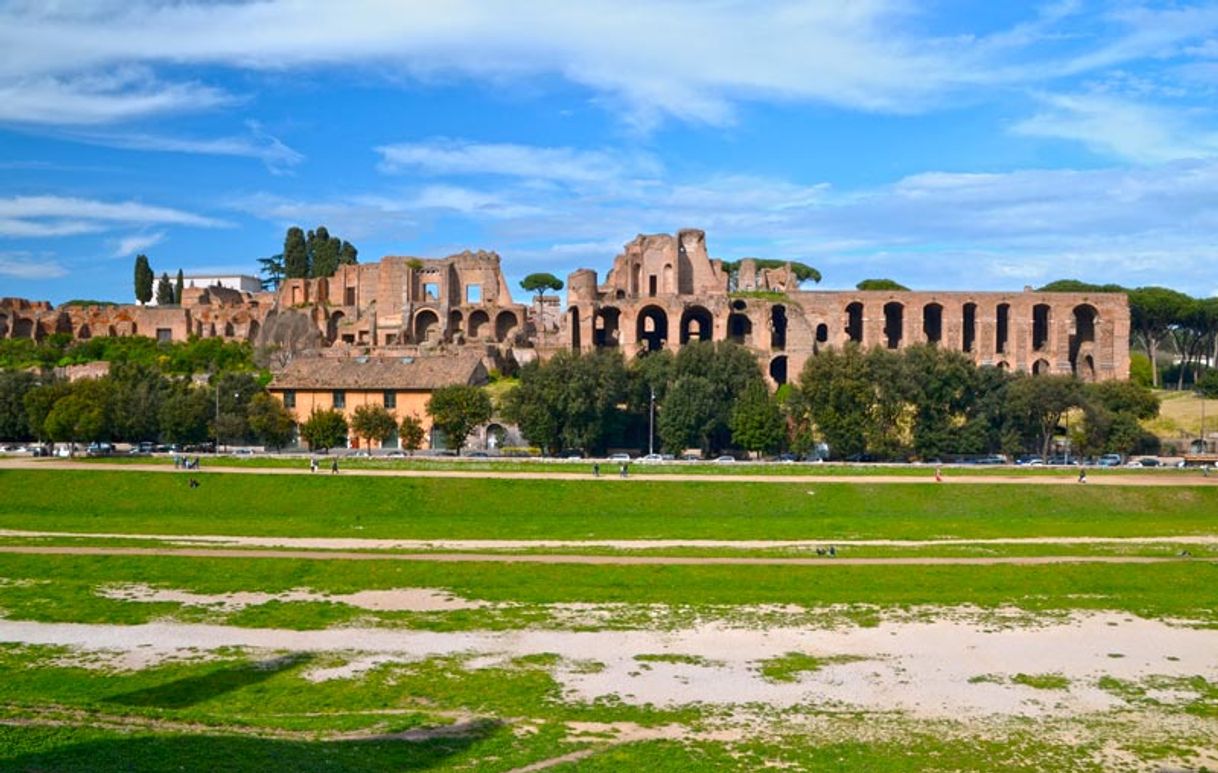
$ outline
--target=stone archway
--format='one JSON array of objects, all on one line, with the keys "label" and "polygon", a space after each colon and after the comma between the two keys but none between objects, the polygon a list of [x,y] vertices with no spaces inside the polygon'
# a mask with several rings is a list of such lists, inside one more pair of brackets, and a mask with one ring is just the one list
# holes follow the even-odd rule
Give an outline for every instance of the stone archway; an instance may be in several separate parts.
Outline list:
[{"label": "stone archway", "polygon": [[593,343],[596,348],[613,348],[620,345],[620,310],[612,306],[599,308],[594,315]]},{"label": "stone archway", "polygon": [[857,344],[862,344],[864,336],[864,308],[861,302],[856,301],[847,305],[845,309],[846,319],[846,324],[844,329],[848,340]]},{"label": "stone archway", "polygon": [[580,326],[580,315],[578,307],[571,307],[568,312],[572,351],[578,352],[581,348],[581,338],[582,332]]},{"label": "stone archway", "polygon": [[703,306],[695,305],[687,308],[682,314],[680,322],[679,343],[685,346],[690,340],[707,341],[712,340],[713,332],[713,314]]},{"label": "stone archway", "polygon": [[774,383],[780,386],[787,383],[788,377],[788,358],[785,354],[774,357],[770,362],[769,367],[769,374]]},{"label": "stone archway", "polygon": [[502,311],[496,316],[495,325],[495,336],[497,341],[502,342],[506,341],[513,330],[518,324],[518,320],[514,312],[508,311]]},{"label": "stone archway", "polygon": [[435,312],[429,309],[423,309],[416,314],[414,322],[414,332],[413,336],[416,343],[423,343],[434,337],[437,337],[439,333],[439,317]]},{"label": "stone archway", "polygon": [[491,323],[489,315],[486,311],[479,309],[471,312],[468,318],[467,325],[467,335],[472,340],[483,340],[490,338],[491,327]]},{"label": "stone archway", "polygon": [[901,303],[893,301],[885,304],[883,308],[885,323],[884,331],[887,349],[897,349],[901,346],[903,339],[903,319],[904,307]]},{"label": "stone archway", "polygon": [[668,338],[668,319],[667,314],[663,309],[656,306],[648,306],[639,311],[636,324],[636,339],[643,351],[657,351],[663,348]]},{"label": "stone archway", "polygon": [[1051,366],[1048,360],[1041,358],[1035,361],[1032,366],[1032,374],[1036,376],[1043,375],[1048,375],[1050,372]]},{"label": "stone archway", "polygon": [[779,304],[772,306],[770,311],[771,349],[778,350],[782,350],[786,348],[786,339],[788,323],[786,306]]},{"label": "stone archway", "polygon": [[330,343],[337,341],[339,336],[339,327],[345,318],[345,314],[341,311],[336,311],[328,318],[327,325],[327,338]]},{"label": "stone archway", "polygon": [[943,326],[942,322],[943,316],[943,308],[941,304],[931,302],[923,307],[923,333],[927,343],[938,344],[942,339],[942,334]]}]

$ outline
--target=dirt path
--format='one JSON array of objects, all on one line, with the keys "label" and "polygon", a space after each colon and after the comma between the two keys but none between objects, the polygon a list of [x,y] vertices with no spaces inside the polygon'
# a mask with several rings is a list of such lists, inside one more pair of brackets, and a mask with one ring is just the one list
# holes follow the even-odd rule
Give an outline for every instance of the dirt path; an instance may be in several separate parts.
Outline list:
[{"label": "dirt path", "polygon": [[[929,469],[922,475],[799,475],[777,474],[645,474],[624,478],[609,473],[595,479],[589,472],[410,470],[363,469],[347,467],[339,475],[379,477],[477,479],[576,480],[607,484],[637,482],[721,482],[800,484],[848,483],[853,484],[935,484],[933,470]],[[184,472],[167,465],[131,463],[80,462],[60,460],[0,459],[0,469],[87,470],[174,473]],[[1086,485],[1117,486],[1218,486],[1218,477],[1180,476],[1173,474],[1097,474],[1090,477]],[[939,485],[967,484],[1020,485],[1078,485],[1076,472],[1066,471],[1059,475],[967,475],[949,471]],[[300,468],[272,467],[227,467],[206,464],[189,474],[225,473],[230,474],[329,476],[327,472],[311,473],[304,463]]]},{"label": "dirt path", "polygon": [[370,538],[157,534],[69,532],[0,529],[0,538],[36,539],[49,538],[104,540],[118,539],[167,543],[171,546],[194,545],[214,545],[303,550],[389,550],[412,551],[451,550],[458,551],[523,550],[574,548],[587,549],[650,550],[660,549],[813,550],[832,544],[839,548],[858,547],[890,547],[895,548],[1021,546],[1035,545],[1144,547],[1148,545],[1185,545],[1208,546],[1218,545],[1218,534],[1165,536],[1103,537],[1080,536],[1060,537],[951,538],[917,540],[832,538],[787,540],[659,539],[591,539],[587,540],[553,539],[518,540],[478,539],[382,539]]},{"label": "dirt path", "polygon": [[761,565],[784,566],[985,565],[1034,565],[1076,563],[1143,564],[1185,561],[1218,562],[1218,559],[1132,556],[1034,556],[1012,557],[921,557],[833,558],[642,556],[617,556],[546,554],[416,553],[364,553],[360,552],[205,548],[157,548],[58,546],[0,546],[0,554],[116,556],[320,560],[404,561],[450,563],[512,563],[600,565]]}]

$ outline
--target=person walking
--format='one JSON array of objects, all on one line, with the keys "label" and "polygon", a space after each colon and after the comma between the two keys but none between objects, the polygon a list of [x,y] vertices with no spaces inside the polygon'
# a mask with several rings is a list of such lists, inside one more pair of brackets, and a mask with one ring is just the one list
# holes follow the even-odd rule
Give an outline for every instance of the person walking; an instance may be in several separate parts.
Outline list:
[{"label": "person walking", "polygon": [[1078,479],[1078,483],[1086,483],[1086,472],[1085,468],[1080,468]]},{"label": "person walking", "polygon": [[332,458],[331,470],[332,474],[338,474],[339,470],[339,462],[336,456],[333,460]]},{"label": "person walking", "polygon": [[935,472],[935,481],[940,484],[942,481],[941,467],[936,465]]},{"label": "person walking", "polygon": [[310,469],[311,473],[316,473],[318,470],[318,463],[316,457],[311,457],[310,462]]},{"label": "person walking", "polygon": [[593,463],[593,473],[594,477],[600,477],[600,470],[599,463]]}]

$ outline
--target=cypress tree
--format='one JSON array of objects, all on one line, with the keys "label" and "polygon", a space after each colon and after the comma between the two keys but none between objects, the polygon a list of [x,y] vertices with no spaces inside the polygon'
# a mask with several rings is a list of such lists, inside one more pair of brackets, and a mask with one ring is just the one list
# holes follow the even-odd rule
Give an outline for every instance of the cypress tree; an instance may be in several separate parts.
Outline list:
[{"label": "cypress tree", "polygon": [[134,269],[134,283],[135,297],[141,304],[145,304],[153,298],[153,288],[154,274],[150,266],[147,256],[143,254],[138,254],[135,260]]},{"label": "cypress tree", "polygon": [[180,305],[182,301],[182,296],[184,288],[184,275],[182,269],[178,270],[174,287],[174,302]]},{"label": "cypress tree", "polygon": [[174,305],[174,290],[173,285],[167,273],[163,273],[157,284],[156,295],[156,300],[158,305]]},{"label": "cypress tree", "polygon": [[341,242],[338,238],[332,237],[324,226],[319,226],[316,231],[310,231],[307,243],[308,249],[311,259],[311,275],[315,277],[328,277],[333,275],[336,271],[340,261],[340,250]]},{"label": "cypress tree", "polygon": [[284,269],[286,278],[306,278],[310,276],[310,261],[304,233],[299,227],[290,227],[286,234],[284,248]]}]

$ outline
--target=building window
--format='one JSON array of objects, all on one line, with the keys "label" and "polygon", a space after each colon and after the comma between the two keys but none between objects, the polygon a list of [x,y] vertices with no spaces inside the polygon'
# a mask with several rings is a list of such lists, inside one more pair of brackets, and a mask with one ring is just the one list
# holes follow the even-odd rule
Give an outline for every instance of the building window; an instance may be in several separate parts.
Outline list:
[{"label": "building window", "polygon": [[172,342],[172,329],[168,328],[156,328],[156,338],[159,343],[168,343]]},{"label": "building window", "polygon": [[283,393],[283,403],[285,408],[292,409],[296,408],[296,395],[294,390],[285,390]]},{"label": "building window", "polygon": [[345,391],[341,390],[334,390],[332,396],[333,409],[345,409]]},{"label": "building window", "polygon": [[396,408],[396,392],[392,391],[384,391],[384,407],[391,410]]}]

